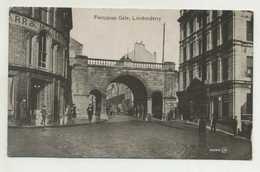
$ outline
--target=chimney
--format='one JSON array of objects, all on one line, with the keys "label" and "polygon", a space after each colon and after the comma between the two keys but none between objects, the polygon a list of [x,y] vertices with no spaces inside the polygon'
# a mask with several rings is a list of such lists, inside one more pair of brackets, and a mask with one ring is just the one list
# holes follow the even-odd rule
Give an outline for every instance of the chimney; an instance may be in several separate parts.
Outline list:
[{"label": "chimney", "polygon": [[156,59],[157,54],[155,50],[153,53],[154,58],[155,57]]}]

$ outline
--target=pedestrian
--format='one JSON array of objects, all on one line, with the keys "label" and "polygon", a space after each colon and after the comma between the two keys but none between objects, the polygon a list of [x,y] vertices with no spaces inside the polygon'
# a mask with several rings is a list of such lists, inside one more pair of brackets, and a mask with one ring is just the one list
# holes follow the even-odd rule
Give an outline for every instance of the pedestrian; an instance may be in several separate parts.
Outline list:
[{"label": "pedestrian", "polygon": [[72,106],[72,123],[74,123],[74,121],[76,118],[77,117],[76,106],[74,103]]},{"label": "pedestrian", "polygon": [[93,108],[92,104],[89,104],[88,108],[87,109],[88,119],[91,124],[93,113]]},{"label": "pedestrian", "polygon": [[67,105],[65,111],[65,119],[68,119],[63,122],[66,124],[70,124],[72,119],[71,110],[71,106],[69,105]]},{"label": "pedestrian", "polygon": [[141,120],[145,120],[144,106],[142,104],[140,107]]},{"label": "pedestrian", "polygon": [[217,119],[216,115],[213,115],[213,117],[211,127],[211,132],[214,132],[215,134],[216,130]]},{"label": "pedestrian", "polygon": [[25,124],[26,122],[27,108],[27,102],[25,98],[23,98],[20,103],[19,106],[19,117],[20,121],[19,119],[19,126],[21,124]]},{"label": "pedestrian", "polygon": [[40,110],[42,118],[41,125],[45,126],[46,124],[46,123],[47,109],[45,105],[42,105],[41,112]]},{"label": "pedestrian", "polygon": [[169,113],[168,111],[168,119],[170,122],[173,118],[173,109],[170,109]]},{"label": "pedestrian", "polygon": [[140,109],[138,104],[136,107],[137,120],[138,119],[139,121],[140,117]]},{"label": "pedestrian", "polygon": [[235,115],[232,120],[232,125],[234,137],[237,133],[237,118]]},{"label": "pedestrian", "polygon": [[73,104],[72,109],[72,117],[75,118],[77,117],[76,106],[77,105]]}]

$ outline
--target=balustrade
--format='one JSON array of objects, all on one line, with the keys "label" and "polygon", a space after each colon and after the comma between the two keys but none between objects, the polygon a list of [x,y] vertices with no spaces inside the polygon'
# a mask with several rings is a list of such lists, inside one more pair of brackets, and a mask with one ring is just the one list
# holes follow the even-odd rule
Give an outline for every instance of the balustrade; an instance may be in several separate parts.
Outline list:
[{"label": "balustrade", "polygon": [[110,60],[104,59],[88,58],[88,65],[97,66],[106,67],[123,68],[128,68],[141,69],[158,70],[168,70],[167,65],[160,63],[141,62],[134,61]]}]

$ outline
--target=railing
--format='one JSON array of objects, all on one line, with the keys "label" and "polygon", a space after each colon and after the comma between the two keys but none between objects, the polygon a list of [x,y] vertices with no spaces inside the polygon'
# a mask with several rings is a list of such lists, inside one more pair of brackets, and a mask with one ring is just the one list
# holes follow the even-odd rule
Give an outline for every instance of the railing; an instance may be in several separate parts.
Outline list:
[{"label": "railing", "polygon": [[127,68],[140,69],[157,70],[171,70],[171,66],[168,64],[156,63],[144,62],[140,62],[128,60],[110,60],[104,59],[88,58],[88,65],[95,66],[107,67],[122,68]]}]

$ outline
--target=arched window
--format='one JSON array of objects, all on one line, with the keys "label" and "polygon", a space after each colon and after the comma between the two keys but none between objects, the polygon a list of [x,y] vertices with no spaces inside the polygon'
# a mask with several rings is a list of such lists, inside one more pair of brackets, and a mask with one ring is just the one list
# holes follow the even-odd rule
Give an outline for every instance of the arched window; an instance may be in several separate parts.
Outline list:
[{"label": "arched window", "polygon": [[38,60],[38,66],[41,67],[46,68],[46,58],[47,54],[46,51],[47,53],[46,48],[46,33],[47,35],[46,31],[41,31],[39,35],[39,36],[38,40],[39,39]]}]

